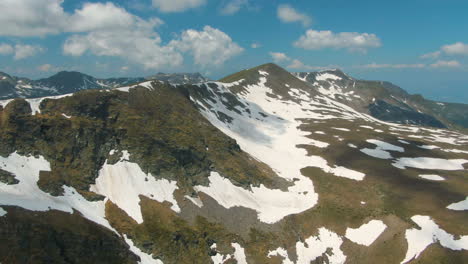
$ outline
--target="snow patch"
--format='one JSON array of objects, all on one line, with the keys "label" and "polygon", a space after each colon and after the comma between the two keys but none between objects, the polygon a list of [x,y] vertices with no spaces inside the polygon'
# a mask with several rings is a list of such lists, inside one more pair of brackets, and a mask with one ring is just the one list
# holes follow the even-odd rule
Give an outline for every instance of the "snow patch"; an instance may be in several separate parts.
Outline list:
[{"label": "snow patch", "polygon": [[204,204],[203,203],[199,197],[197,197],[195,198],[188,195],[185,195],[184,197],[192,202],[192,203],[200,208],[203,207]]},{"label": "snow patch", "polygon": [[6,212],[1,206],[0,209],[0,217],[1,217],[7,214],[7,210]]},{"label": "snow patch", "polygon": [[163,262],[161,260],[152,258],[152,255],[145,253],[135,246],[132,240],[130,239],[125,235],[124,234],[124,238],[125,242],[129,245],[131,251],[136,255],[140,257],[140,261],[137,263],[142,264],[163,264]]},{"label": "snow patch", "polygon": [[244,248],[239,244],[237,243],[232,243],[231,245],[235,250],[234,254],[233,255],[235,259],[236,259],[238,264],[247,264],[247,262]]},{"label": "snow patch", "polygon": [[449,209],[454,210],[460,211],[467,210],[468,210],[468,195],[465,200],[455,203],[453,203],[446,207]]},{"label": "snow patch", "polygon": [[434,181],[443,181],[446,179],[438,175],[430,174],[419,174],[421,175],[417,175],[421,178]]},{"label": "snow patch", "polygon": [[114,230],[105,218],[105,201],[96,201],[94,202],[88,201],[77,192],[73,187],[63,186],[64,192],[63,196],[53,196],[42,191],[37,185],[40,171],[50,171],[50,163],[42,157],[23,156],[14,152],[5,158],[0,156],[0,167],[4,170],[14,174],[19,183],[12,185],[7,185],[0,182],[0,205],[8,205],[21,207],[28,210],[35,211],[48,211],[53,209],[63,211],[72,214],[74,209],[78,211],[86,218],[111,230]]},{"label": "snow patch", "polygon": [[227,179],[222,177],[216,172],[212,172],[208,179],[210,183],[208,187],[204,186],[195,186],[194,189],[199,192],[202,192],[210,196],[214,199],[221,205],[226,208],[239,207],[241,206],[255,210],[258,214],[258,219],[263,222],[271,224],[276,222],[288,215],[292,214],[296,214],[304,211],[311,207],[315,202],[309,193],[304,193],[307,185],[303,186],[296,182],[296,185],[289,187],[288,191],[284,192],[278,189],[269,189],[262,185],[259,187],[251,187],[251,191],[234,185]]},{"label": "snow patch", "polygon": [[[316,236],[312,236],[307,239],[303,242],[296,242],[296,252],[298,259],[296,263],[309,263],[313,261],[319,257],[325,254],[327,257],[330,264],[342,264],[346,262],[346,257],[340,248],[343,242],[342,238],[335,233],[326,229],[325,227],[319,228],[319,234]],[[289,263],[293,263],[289,258],[287,252],[282,248],[278,248],[275,250],[269,252],[268,257],[275,256],[279,256],[284,257],[283,264]]]},{"label": "snow patch", "polygon": [[101,169],[95,184],[90,186],[90,191],[106,196],[109,199],[136,221],[139,223],[143,222],[140,205],[140,194],[159,202],[167,201],[173,204],[171,209],[176,212],[180,212],[180,209],[173,195],[174,191],[178,189],[177,182],[164,179],[157,180],[149,173],[147,174],[142,171],[138,164],[129,162],[129,155],[127,151],[123,151],[123,158],[115,164],[111,165],[106,162]]},{"label": "snow patch", "polygon": [[362,225],[358,228],[355,229],[351,228],[347,228],[345,236],[347,238],[355,243],[366,246],[370,246],[384,231],[388,227],[380,220],[372,220],[367,223]]},{"label": "snow patch", "polygon": [[327,73],[323,73],[321,74],[316,76],[316,80],[318,81],[335,80],[342,80],[342,78],[333,74]]},{"label": "snow patch", "polygon": [[411,219],[421,228],[419,229],[414,228],[406,230],[405,236],[408,244],[408,249],[405,258],[401,263],[405,263],[418,258],[421,253],[430,245],[437,242],[443,247],[455,250],[468,250],[468,236],[462,236],[458,239],[455,239],[454,235],[450,234],[443,230],[428,216],[415,215]]},{"label": "snow patch", "polygon": [[401,169],[405,169],[406,167],[410,167],[414,168],[432,170],[464,170],[463,164],[468,163],[468,160],[460,159],[445,159],[425,157],[418,157],[414,158],[400,158],[395,161],[392,165],[396,167]]},{"label": "snow patch", "polygon": [[369,143],[376,145],[376,148],[374,149],[365,148],[360,150],[362,152],[368,155],[376,158],[385,159],[391,159],[393,158],[389,152],[387,151],[391,151],[404,152],[404,148],[397,146],[378,140],[371,139],[369,140],[365,140]]}]

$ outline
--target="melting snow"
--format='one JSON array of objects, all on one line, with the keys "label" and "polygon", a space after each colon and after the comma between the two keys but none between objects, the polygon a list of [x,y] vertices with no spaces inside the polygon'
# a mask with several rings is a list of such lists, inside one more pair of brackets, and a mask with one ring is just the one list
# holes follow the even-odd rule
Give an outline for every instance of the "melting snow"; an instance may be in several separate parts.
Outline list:
[{"label": "melting snow", "polygon": [[139,195],[143,195],[159,202],[167,201],[173,204],[171,209],[177,212],[181,211],[173,195],[174,191],[178,189],[177,182],[164,179],[156,180],[151,174],[147,174],[142,171],[138,164],[134,163],[128,162],[129,155],[127,151],[123,151],[123,158],[115,164],[111,165],[106,162],[101,169],[95,185],[90,185],[90,191],[106,196],[109,199],[136,221],[141,224],[143,220],[141,212]]},{"label": "melting snow", "polygon": [[421,253],[425,250],[425,248],[433,243],[439,242],[442,247],[448,248],[454,250],[468,250],[468,236],[462,236],[461,235],[459,239],[455,239],[454,235],[450,234],[443,230],[428,216],[415,215],[411,219],[421,228],[419,229],[414,228],[406,230],[406,234],[405,234],[408,245],[408,249],[405,258],[401,263],[406,263],[410,261],[418,258]]},{"label": "melting snow", "polygon": [[[322,227],[323,228],[319,228],[319,232],[318,236],[312,236],[307,239],[303,242],[296,242],[296,252],[298,259],[296,263],[300,264],[305,263],[309,263],[313,261],[317,258],[325,254],[328,258],[328,263],[333,264],[342,264],[346,262],[346,257],[340,248],[343,242],[342,238],[335,233],[326,229]],[[268,257],[275,256],[279,256],[284,257],[283,264],[289,263],[293,263],[288,257],[287,252],[283,248],[279,248],[269,252]]]},{"label": "melting snow", "polygon": [[116,88],[114,89],[124,92],[129,92],[130,89],[137,87],[143,87],[148,89],[149,90],[154,90],[153,85],[152,86],[153,79],[152,81],[148,81],[140,83],[135,85],[122,87]]},{"label": "melting snow", "polygon": [[380,220],[373,220],[355,229],[351,228],[347,228],[345,236],[347,238],[355,243],[366,246],[370,246],[384,231],[388,227]]},{"label": "melting snow", "polygon": [[460,211],[467,210],[468,210],[468,195],[465,200],[455,203],[453,203],[446,207],[449,209],[454,210]]},{"label": "melting snow", "polygon": [[200,198],[198,197],[195,198],[188,195],[185,195],[184,197],[192,202],[192,203],[201,208],[204,205]]},{"label": "melting snow", "polygon": [[418,176],[424,179],[436,181],[443,181],[446,179],[438,175],[430,174],[421,174]]},{"label": "melting snow", "polygon": [[[325,115],[320,111],[340,108],[340,111],[336,110],[339,115],[351,119],[364,115],[358,113],[353,109],[324,97],[319,99],[325,103],[315,101],[306,92],[296,99],[300,102],[286,101],[268,96],[273,92],[266,84],[268,74],[262,74],[257,84],[247,85],[245,90],[238,94],[238,100],[245,105],[249,106],[249,113],[245,110],[240,113],[229,110],[222,100],[222,94],[230,91],[220,83],[216,83],[218,89],[214,90],[206,84],[206,88],[212,90],[214,95],[213,100],[206,100],[203,104],[198,102],[199,106],[209,104],[209,107],[201,107],[201,112],[210,122],[232,138],[236,140],[243,150],[270,166],[281,177],[295,184],[288,188],[289,197],[293,197],[303,211],[312,208],[317,202],[318,196],[315,192],[311,179],[300,174],[301,169],[307,167],[317,167],[327,172],[337,176],[360,180],[364,178],[364,174],[347,168],[330,165],[325,159],[319,156],[308,156],[307,151],[295,146],[300,145],[314,145],[320,147],[328,146],[308,137],[310,133],[302,131],[298,128],[302,123],[300,118],[321,119],[337,118],[337,115]],[[271,210],[271,204],[262,205],[258,203],[254,205],[249,202],[248,205],[262,214],[262,219],[270,221],[277,221],[284,217],[284,211],[280,211],[280,217],[266,217],[265,212]],[[218,118],[218,111],[232,117],[232,121],[224,122]],[[234,201],[224,201],[226,206],[241,205],[233,198],[225,197]],[[219,179],[215,176],[213,180],[220,184],[227,186],[233,185]],[[266,113],[266,118],[258,113]],[[274,194],[277,190],[270,190]],[[239,190],[229,187],[230,190]],[[295,207],[294,211],[300,209]]]},{"label": "melting snow", "polygon": [[325,81],[330,79],[331,80],[341,80],[342,78],[333,74],[327,73],[323,73],[321,74],[316,76],[316,80],[319,81]]},{"label": "melting snow", "polygon": [[283,248],[280,247],[275,250],[269,252],[267,256],[270,258],[273,256],[278,256],[283,258],[283,264],[293,264],[293,263],[289,258],[287,251]]},{"label": "melting snow", "polygon": [[460,159],[442,159],[438,158],[420,157],[415,158],[400,158],[395,161],[392,165],[398,168],[403,169],[409,167],[421,169],[436,170],[464,170],[463,164],[468,163],[468,160]]},{"label": "melting snow", "polygon": [[130,239],[126,237],[128,236],[124,235],[125,242],[129,245],[131,251],[136,255],[140,257],[140,261],[137,263],[142,264],[163,264],[163,262],[161,260],[157,259],[155,259],[150,255],[141,251],[140,249],[136,247],[131,239]]},{"label": "melting snow", "polygon": [[373,149],[366,148],[359,150],[362,152],[368,155],[376,158],[385,159],[391,159],[393,158],[389,152],[387,151],[391,151],[404,152],[404,148],[397,146],[378,140],[370,139],[372,140],[365,140],[368,142],[377,146],[375,147],[377,148]]},{"label": "melting snow", "polygon": [[[269,189],[262,185],[259,187],[251,187],[251,191],[234,185],[227,179],[222,177],[217,172],[212,172],[209,178],[210,183],[208,187],[202,186],[193,187],[196,191],[205,193],[215,199],[221,205],[226,208],[230,208],[240,206],[252,209],[258,212],[258,217],[260,221],[272,224],[291,214],[296,214],[304,211],[313,206],[315,200],[308,198],[311,196],[303,192],[308,186],[306,182],[299,183],[289,188],[286,193],[278,189]],[[307,185],[302,186],[303,183]]]},{"label": "melting snow", "polygon": [[38,158],[18,155],[16,152],[11,154],[6,158],[0,156],[0,166],[4,170],[14,174],[19,183],[14,185],[7,185],[0,182],[0,204],[5,205],[18,206],[28,210],[37,211],[46,211],[54,209],[70,213],[73,213],[73,209],[77,210],[86,218],[92,221],[108,228],[114,230],[110,225],[105,218],[105,201],[91,202],[82,197],[73,187],[63,186],[64,191],[64,195],[56,197],[42,191],[37,185],[40,171],[50,171],[50,164],[41,155]]},{"label": "melting snow", "polygon": [[332,129],[343,131],[349,132],[350,130],[346,128],[340,128],[332,127]]},{"label": "melting snow", "polygon": [[233,254],[235,259],[236,259],[238,264],[247,264],[245,252],[244,248],[241,245],[237,243],[232,243],[231,245],[235,250],[234,254]]}]

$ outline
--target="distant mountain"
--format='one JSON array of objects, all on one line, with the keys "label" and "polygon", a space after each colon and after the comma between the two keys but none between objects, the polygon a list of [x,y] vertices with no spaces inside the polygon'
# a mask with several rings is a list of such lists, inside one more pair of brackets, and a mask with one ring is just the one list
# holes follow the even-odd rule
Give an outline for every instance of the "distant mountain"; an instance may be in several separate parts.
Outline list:
[{"label": "distant mountain", "polygon": [[152,80],[158,80],[162,81],[167,82],[174,85],[189,84],[193,84],[205,82],[210,80],[206,78],[199,73],[180,73],[174,74],[162,73],[158,73],[155,75],[147,77],[147,79]]},{"label": "distant mountain", "polygon": [[299,72],[293,74],[298,78],[312,85],[314,89],[323,95],[332,98],[357,110],[366,113],[381,120],[403,124],[410,124],[443,128],[456,126],[461,127],[468,128],[468,104],[462,104],[439,102],[425,99],[420,95],[411,95],[399,87],[389,82],[357,80],[347,75],[339,70],[329,70],[317,72]]},{"label": "distant mountain", "polygon": [[34,98],[39,97],[60,95],[72,93],[82,90],[95,89],[109,89],[133,84],[148,80],[158,80],[171,83],[175,85],[182,84],[189,84],[207,81],[207,79],[198,73],[181,73],[167,74],[161,73],[145,78],[141,77],[133,78],[114,78],[100,79],[78,72],[74,72],[62,71],[50,77],[37,80],[32,80],[25,78],[16,77],[0,72],[0,99],[23,98]]}]

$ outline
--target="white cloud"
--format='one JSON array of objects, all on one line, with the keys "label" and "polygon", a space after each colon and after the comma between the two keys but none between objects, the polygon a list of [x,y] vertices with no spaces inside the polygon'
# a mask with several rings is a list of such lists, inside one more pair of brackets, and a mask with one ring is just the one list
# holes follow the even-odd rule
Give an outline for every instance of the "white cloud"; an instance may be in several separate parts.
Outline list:
[{"label": "white cloud", "polygon": [[13,36],[43,36],[49,34],[56,34],[62,31],[67,21],[67,16],[61,6],[63,0],[2,0],[0,3],[0,35]]},{"label": "white cloud", "polygon": [[438,51],[433,52],[422,55],[420,58],[427,59],[434,59],[438,58],[443,54],[451,56],[468,55],[468,44],[466,44],[461,42],[457,42],[455,43],[442,46]]},{"label": "white cloud", "polygon": [[365,33],[349,32],[345,32],[335,33],[331,31],[325,31],[307,30],[305,35],[301,36],[299,40],[294,43],[294,46],[308,50],[318,50],[327,48],[342,49],[346,49],[350,51],[366,52],[370,48],[376,48],[381,46],[381,42],[379,38],[374,34]]},{"label": "white cloud", "polygon": [[251,48],[256,49],[262,47],[262,45],[261,44],[256,42],[257,43],[252,43],[251,46]]},{"label": "white cloud", "polygon": [[124,58],[137,64],[143,65],[146,69],[156,69],[164,67],[175,67],[181,65],[183,61],[183,56],[172,47],[165,46],[161,45],[161,40],[159,35],[153,29],[163,23],[160,19],[154,18],[144,20],[111,3],[86,3],[82,9],[78,10],[73,14],[70,25],[70,31],[79,32],[89,32],[86,34],[77,34],[70,37],[66,40],[63,46],[64,54],[74,56],[82,56],[84,53],[89,52],[98,56],[114,56]]},{"label": "white cloud", "polygon": [[226,15],[231,15],[237,13],[243,6],[247,6],[248,4],[248,0],[231,0],[224,6],[220,9],[221,14]]},{"label": "white cloud", "polygon": [[333,68],[337,67],[333,67],[329,66],[330,67],[314,66],[307,65],[300,61],[301,60],[291,58],[284,53],[278,52],[271,52],[269,53],[275,63],[283,63],[288,62],[289,64],[285,67],[288,68],[298,70],[312,70],[310,71],[317,70],[321,70]]},{"label": "white cloud", "polygon": [[[63,47],[63,53],[72,56],[81,56],[88,53],[98,56],[108,56],[119,57],[131,62],[142,65],[145,69],[155,69],[180,66],[183,62],[183,52],[188,52],[194,56],[194,63],[205,66],[222,64],[228,59],[240,53],[243,49],[233,42],[231,38],[222,31],[206,26],[203,31],[188,30],[182,33],[181,38],[171,42],[171,46],[163,44],[160,36],[155,29],[164,22],[158,18],[143,19],[110,2],[102,3],[85,3],[79,8],[70,13],[64,11],[62,7],[63,0],[0,0],[0,35],[13,36],[42,36],[63,33],[74,33],[65,40]],[[153,0],[153,4],[163,12],[175,12],[205,4],[206,0],[183,0],[157,1]],[[9,47],[5,45],[1,47],[4,53],[15,54],[14,59],[21,59],[44,51],[39,46],[27,45],[20,45],[16,47]]]},{"label": "white cloud", "polygon": [[65,43],[63,48],[65,54],[75,56],[81,56],[87,51],[99,56],[115,56],[124,58],[135,63],[143,65],[147,69],[156,69],[164,67],[175,67],[181,65],[183,61],[183,56],[172,47],[166,46],[161,46],[161,38],[155,33],[141,31],[137,31],[125,30],[127,31],[115,32],[98,31],[83,35],[75,35],[69,38]]},{"label": "white cloud", "polygon": [[370,64],[359,66],[360,68],[377,69],[382,69],[386,68],[391,69],[396,69],[415,68],[424,68],[427,66],[424,64],[380,64],[372,63]]},{"label": "white cloud", "polygon": [[175,12],[181,12],[204,5],[206,2],[206,0],[152,0],[153,6],[158,9],[162,12],[168,12],[166,13]]},{"label": "white cloud", "polygon": [[37,69],[42,72],[53,72],[58,71],[58,68],[50,64],[45,64],[38,66]]},{"label": "white cloud", "polygon": [[420,58],[425,59],[433,59],[437,58],[441,55],[441,51],[436,51],[434,52],[429,53],[421,55]]},{"label": "white cloud", "polygon": [[185,31],[181,34],[180,39],[171,41],[168,46],[173,47],[183,52],[187,52],[193,55],[194,63],[205,67],[212,66],[221,65],[227,60],[241,53],[244,49],[234,42],[226,33],[206,25],[201,32],[191,29]]},{"label": "white cloud", "polygon": [[12,45],[3,43],[4,44],[0,44],[0,55],[7,55],[14,54],[13,58],[16,60],[20,60],[29,57],[33,56],[44,51],[44,50],[45,49],[38,45],[33,45],[17,44],[13,46]]},{"label": "white cloud", "polygon": [[468,55],[468,44],[465,44],[461,42],[459,42],[449,45],[445,45],[441,47],[441,50],[447,54],[450,55]]},{"label": "white cloud", "polygon": [[298,70],[307,70],[311,71],[324,70],[333,68],[337,68],[338,67],[330,66],[325,67],[321,66],[313,66],[304,64],[303,62],[297,59],[293,59],[291,63],[286,67],[288,68]]},{"label": "white cloud", "polygon": [[310,26],[312,19],[307,15],[299,12],[289,5],[279,5],[277,11],[277,15],[279,19],[283,22],[287,23],[300,22],[302,23],[304,27]]},{"label": "white cloud", "polygon": [[3,44],[5,43],[1,44],[0,45],[0,55],[8,55],[14,53],[14,49],[11,45],[7,44]]},{"label": "white cloud", "polygon": [[275,63],[279,63],[288,61],[292,60],[284,53],[278,52],[271,52],[269,53]]},{"label": "white cloud", "polygon": [[447,61],[440,60],[430,65],[430,67],[435,68],[456,68],[461,67],[461,64],[457,61],[455,60]]}]

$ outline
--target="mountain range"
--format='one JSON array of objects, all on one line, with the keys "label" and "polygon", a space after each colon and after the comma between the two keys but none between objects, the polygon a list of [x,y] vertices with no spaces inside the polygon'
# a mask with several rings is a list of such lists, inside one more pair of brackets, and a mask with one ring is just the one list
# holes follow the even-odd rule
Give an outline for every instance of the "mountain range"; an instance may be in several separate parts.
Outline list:
[{"label": "mountain range", "polygon": [[174,85],[203,82],[209,81],[199,73],[185,73],[169,74],[159,73],[155,75],[146,77],[124,78],[126,77],[101,79],[97,78],[78,72],[74,72],[62,71],[50,77],[37,80],[32,80],[25,78],[11,76],[5,73],[0,72],[0,99],[23,98],[34,98],[48,96],[61,95],[89,89],[109,89],[137,83],[147,80],[158,80],[168,82]]},{"label": "mountain range", "polygon": [[266,263],[468,263],[468,160],[467,105],[431,101],[386,82],[357,80],[338,70],[304,73],[291,73],[274,64],[264,64],[228,76],[218,81],[210,81],[201,76],[159,74],[150,78],[100,80],[80,73],[61,73],[46,79],[33,81],[1,74],[0,129],[0,263]]}]

